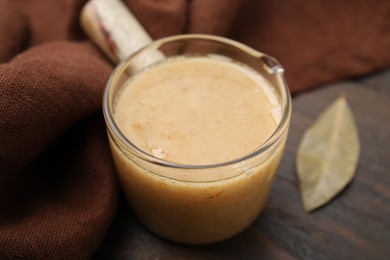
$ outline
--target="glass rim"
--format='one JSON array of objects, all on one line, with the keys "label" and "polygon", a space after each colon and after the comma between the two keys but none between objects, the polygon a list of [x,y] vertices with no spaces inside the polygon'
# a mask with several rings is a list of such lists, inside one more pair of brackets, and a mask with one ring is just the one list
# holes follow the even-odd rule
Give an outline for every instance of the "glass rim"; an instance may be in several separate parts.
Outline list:
[{"label": "glass rim", "polygon": [[[265,152],[270,148],[281,138],[288,127],[291,114],[291,96],[283,75],[284,71],[283,67],[275,59],[270,56],[260,52],[240,42],[219,36],[200,34],[183,34],[162,38],[152,42],[133,53],[118,64],[111,74],[104,91],[103,100],[103,113],[110,136],[114,134],[114,143],[117,145],[116,137],[123,144],[126,150],[141,159],[153,164],[171,168],[184,169],[203,169],[218,168],[236,164],[255,157]],[[281,102],[283,113],[281,119],[276,128],[269,138],[254,150],[238,158],[223,162],[212,164],[186,164],[173,162],[158,158],[144,151],[131,142],[121,131],[115,122],[110,103],[111,98],[113,100],[111,89],[114,87],[119,75],[126,69],[128,63],[136,56],[144,52],[155,49],[164,44],[180,40],[191,40],[189,39],[200,40],[207,40],[233,47],[257,59],[264,57],[271,58],[277,67],[278,76],[281,81]]]}]

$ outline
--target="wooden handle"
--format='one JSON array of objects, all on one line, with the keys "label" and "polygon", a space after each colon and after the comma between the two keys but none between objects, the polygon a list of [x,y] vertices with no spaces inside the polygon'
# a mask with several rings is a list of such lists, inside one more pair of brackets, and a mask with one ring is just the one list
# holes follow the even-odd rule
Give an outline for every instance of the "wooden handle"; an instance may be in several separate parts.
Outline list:
[{"label": "wooden handle", "polygon": [[[119,0],[91,0],[86,3],[81,12],[80,21],[83,28],[90,37],[112,61],[116,64],[123,60],[130,55],[146,45],[152,42],[152,39],[129,9]],[[163,58],[163,53],[156,51],[148,56],[148,62]]]}]

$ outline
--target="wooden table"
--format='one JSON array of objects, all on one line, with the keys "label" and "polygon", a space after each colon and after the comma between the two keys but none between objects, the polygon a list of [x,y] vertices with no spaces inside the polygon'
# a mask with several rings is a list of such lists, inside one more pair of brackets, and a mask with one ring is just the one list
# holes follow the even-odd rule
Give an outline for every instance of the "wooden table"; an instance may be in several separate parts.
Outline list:
[{"label": "wooden table", "polygon": [[[390,259],[390,70],[359,79],[331,84],[293,97],[293,113],[290,131],[285,153],[278,172],[269,201],[263,212],[252,226],[239,235],[227,241],[207,246],[186,246],[172,243],[153,235],[140,224],[122,198],[118,213],[110,230],[94,257],[106,259],[310,259]],[[354,180],[330,203],[310,214],[303,212],[298,186],[295,164],[296,151],[304,130],[308,128],[322,111],[341,94],[345,94],[357,122],[362,147],[359,164]]]}]

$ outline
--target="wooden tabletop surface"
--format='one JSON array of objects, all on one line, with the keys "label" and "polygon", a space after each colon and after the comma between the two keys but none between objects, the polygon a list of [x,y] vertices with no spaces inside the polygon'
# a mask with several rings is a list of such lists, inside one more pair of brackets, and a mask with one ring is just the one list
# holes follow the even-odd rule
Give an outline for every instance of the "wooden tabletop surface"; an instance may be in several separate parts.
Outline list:
[{"label": "wooden tabletop surface", "polygon": [[[268,202],[264,210],[251,227],[232,239],[208,246],[185,246],[169,242],[154,235],[145,229],[138,221],[122,197],[117,215],[109,232],[94,256],[97,259],[302,259],[355,259],[390,260],[390,70],[362,78],[330,84],[293,97],[293,115],[286,149]],[[361,154],[355,178],[332,202],[309,214],[304,212],[298,188],[295,163],[296,151],[303,133],[329,104],[340,95],[345,95],[353,113],[358,127],[361,144]]]}]

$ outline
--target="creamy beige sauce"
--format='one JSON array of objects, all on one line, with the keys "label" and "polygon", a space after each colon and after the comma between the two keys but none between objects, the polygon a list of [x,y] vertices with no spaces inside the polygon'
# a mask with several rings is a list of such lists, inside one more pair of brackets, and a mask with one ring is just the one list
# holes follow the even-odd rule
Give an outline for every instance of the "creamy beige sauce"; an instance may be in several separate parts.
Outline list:
[{"label": "creamy beige sauce", "polygon": [[145,73],[139,75],[130,81],[116,102],[115,111],[115,119],[119,128],[129,140],[142,150],[161,159],[182,164],[191,164],[195,165],[220,163],[241,157],[256,149],[269,138],[276,128],[279,119],[274,111],[278,111],[279,103],[272,104],[267,94],[271,89],[263,78],[254,72],[237,64],[219,59],[201,58],[177,58],[169,60],[158,66],[151,68]]},{"label": "creamy beige sauce", "polygon": [[[278,100],[265,80],[259,75],[243,66],[218,58],[182,58],[172,59],[143,72],[129,81],[117,100],[114,115],[117,124],[128,139],[141,149],[161,159],[184,164],[211,164],[231,160],[247,154],[265,142],[275,130],[277,124],[280,120],[280,106]],[[266,202],[284,146],[286,134],[279,141],[264,153],[251,159],[220,168],[212,168],[201,170],[177,169],[150,164],[137,158],[110,140],[114,159],[124,191],[135,213],[144,224],[155,233],[171,240],[184,243],[197,244],[216,242],[230,237],[240,232],[254,221]]]}]

